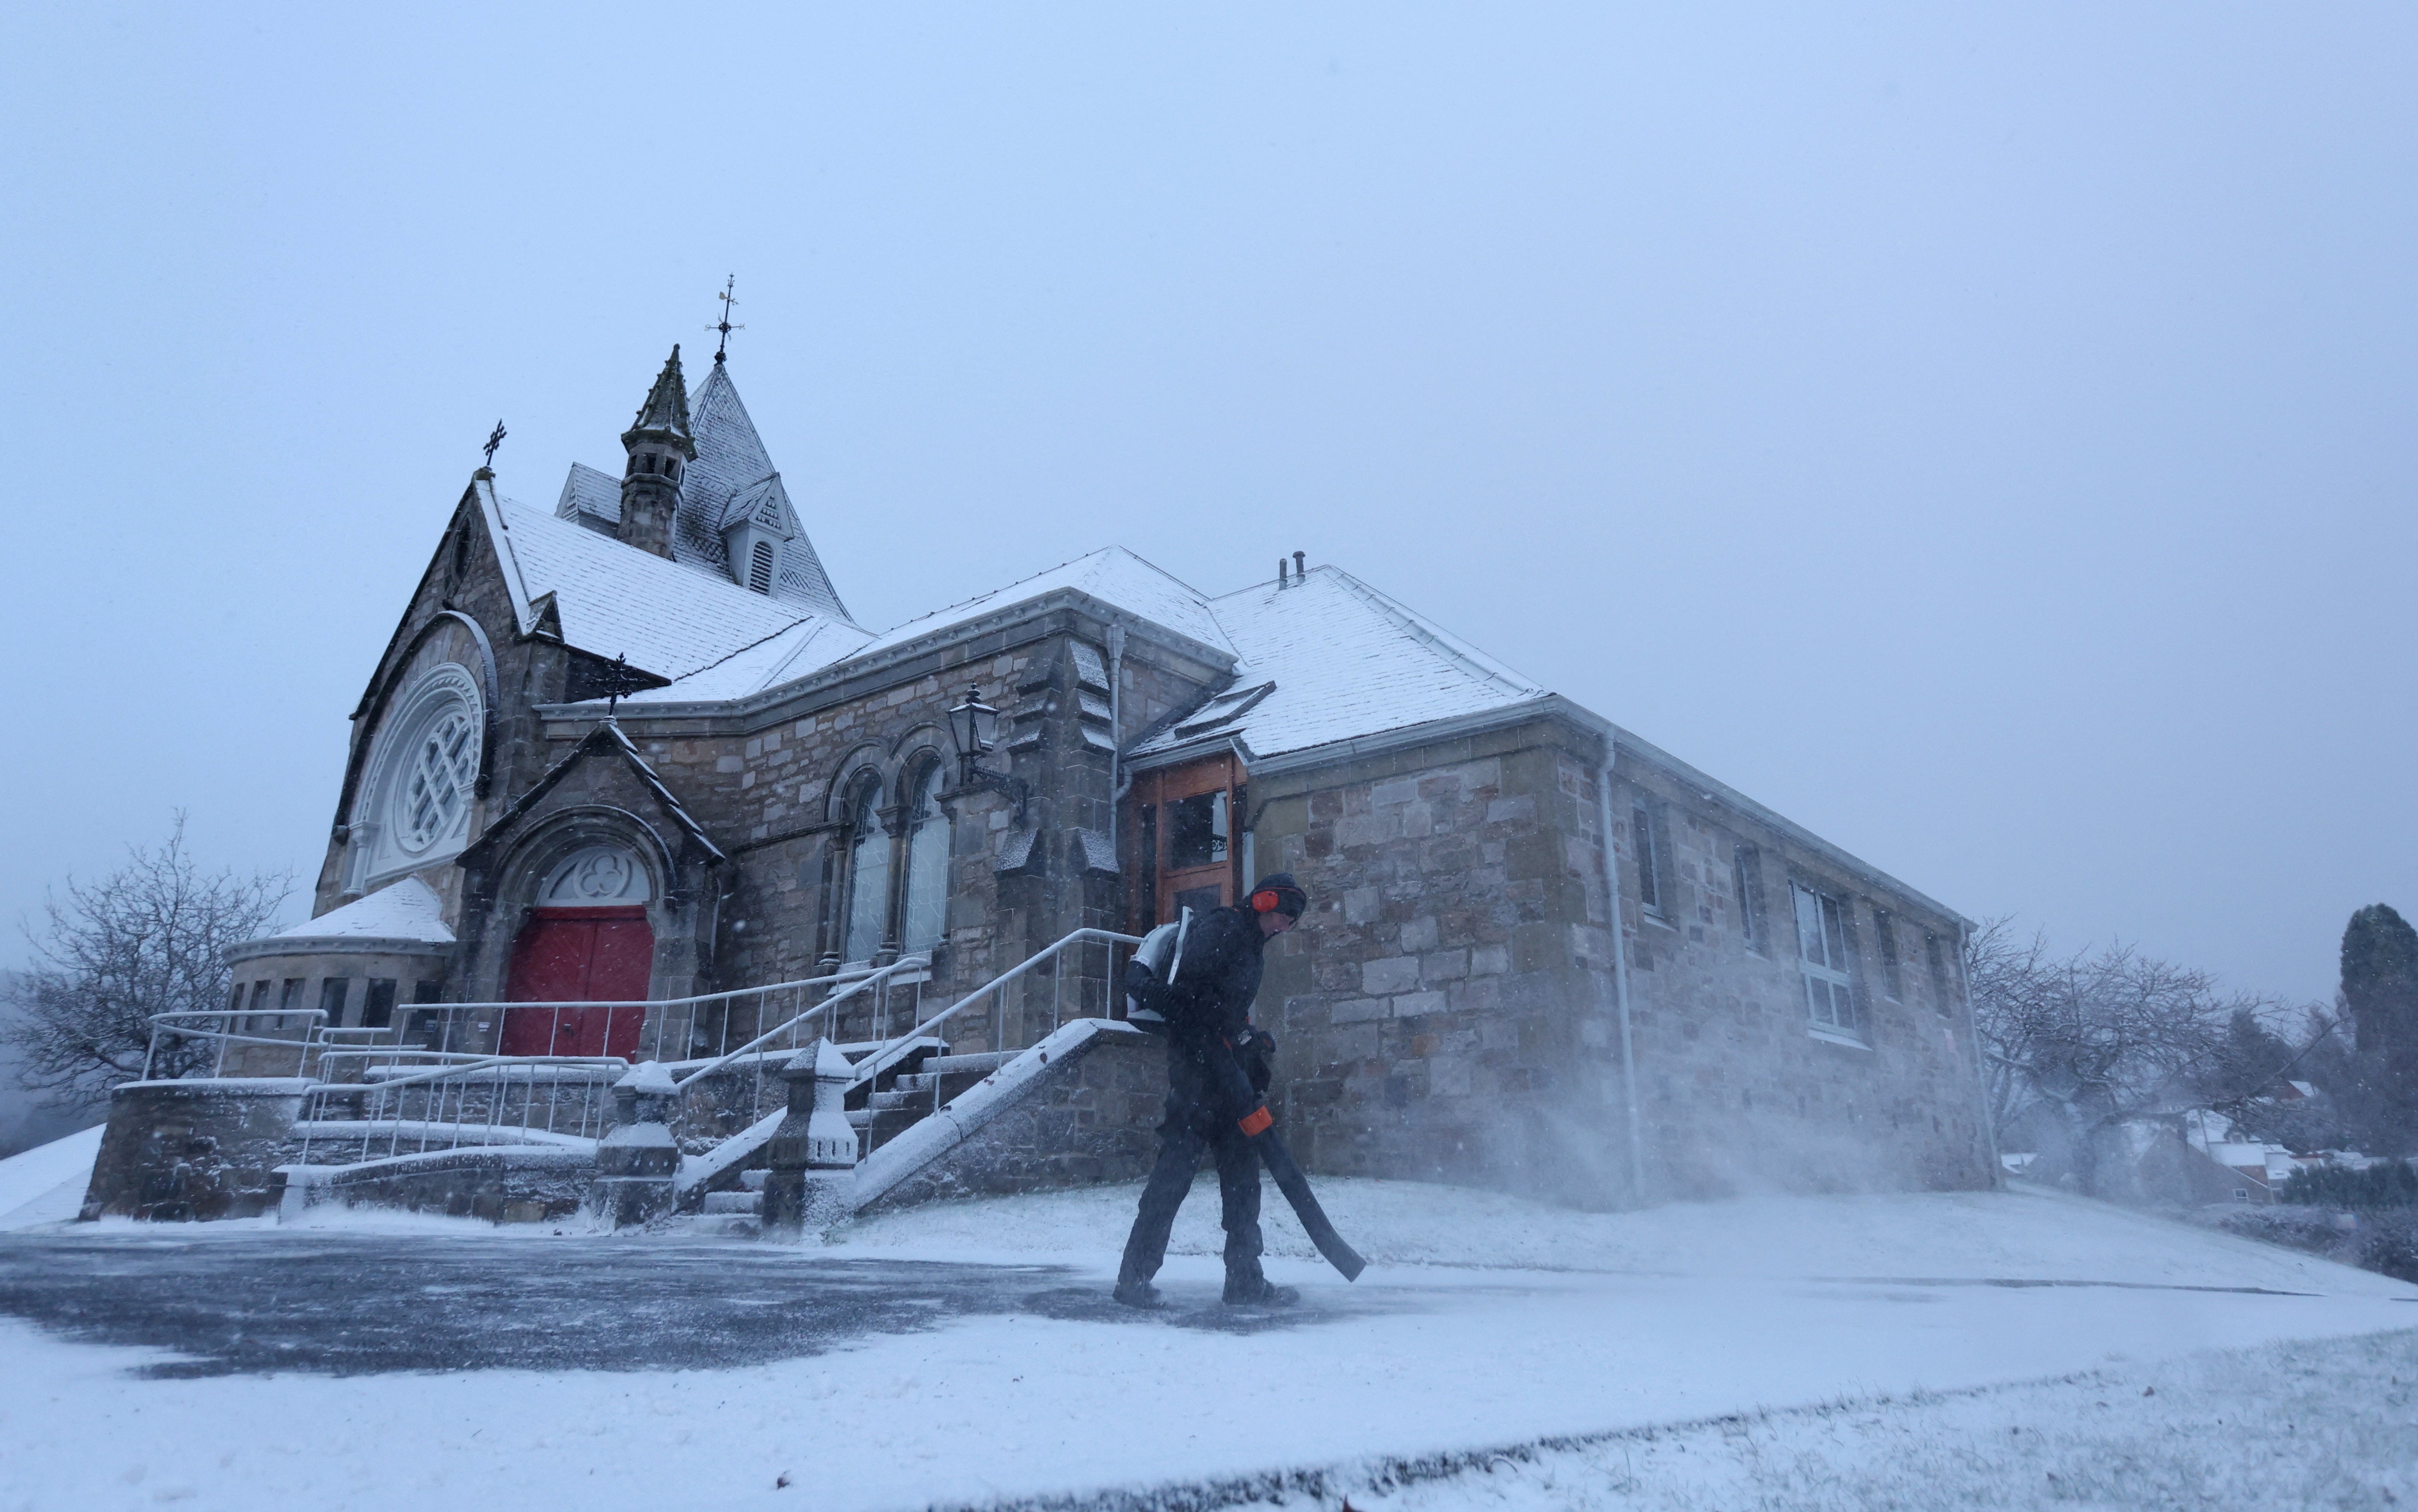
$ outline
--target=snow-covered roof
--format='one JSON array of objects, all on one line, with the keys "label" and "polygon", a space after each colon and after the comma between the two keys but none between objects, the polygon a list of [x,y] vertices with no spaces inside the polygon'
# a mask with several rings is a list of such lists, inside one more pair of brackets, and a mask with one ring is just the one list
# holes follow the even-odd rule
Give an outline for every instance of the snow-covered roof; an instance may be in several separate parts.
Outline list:
[{"label": "snow-covered roof", "polygon": [[451,944],[456,937],[442,922],[442,904],[437,894],[416,877],[406,877],[384,888],[269,938],[285,940],[374,938]]},{"label": "snow-covered roof", "polygon": [[546,512],[497,496],[497,540],[511,559],[506,565],[529,605],[551,594],[565,643],[606,659],[626,656],[632,665],[668,679],[692,674],[785,631],[824,618],[803,604],[751,592],[708,566],[661,557]]},{"label": "snow-covered roof", "polygon": [[620,700],[624,708],[735,701],[808,676],[847,659],[868,639],[865,631],[822,618],[809,618],[666,685],[627,695]]},{"label": "snow-covered roof", "polygon": [[1207,606],[1240,659],[1229,691],[1134,749],[1136,759],[1204,742],[1236,741],[1253,757],[1265,757],[1444,720],[1497,712],[1551,696],[1548,690],[1339,569],[1323,565],[1287,588],[1266,583],[1210,601]]},{"label": "snow-covered roof", "polygon": [[1078,592],[1200,642],[1213,652],[1231,655],[1232,648],[1198,592],[1125,548],[1112,546],[871,636],[847,623],[821,619],[807,620],[670,683],[626,697],[622,704],[635,708],[742,700],[848,662],[886,652],[982,618],[1064,591]]},{"label": "snow-covered roof", "polygon": [[1233,648],[1201,593],[1123,546],[1106,547],[1012,584],[903,623],[871,639],[860,653],[868,656],[1062,589],[1077,591],[1180,634],[1213,649],[1231,652]]}]

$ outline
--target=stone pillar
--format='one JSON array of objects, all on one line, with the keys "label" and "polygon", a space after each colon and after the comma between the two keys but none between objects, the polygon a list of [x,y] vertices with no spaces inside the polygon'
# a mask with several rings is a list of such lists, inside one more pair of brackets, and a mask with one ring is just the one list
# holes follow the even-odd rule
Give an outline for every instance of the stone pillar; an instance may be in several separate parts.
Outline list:
[{"label": "stone pillar", "polygon": [[769,1167],[762,1209],[766,1231],[795,1235],[809,1231],[819,1235],[852,1214],[858,1138],[845,1112],[844,1100],[854,1068],[830,1039],[825,1038],[791,1059],[780,1072],[788,1088],[788,1112],[769,1144]]},{"label": "stone pillar", "polygon": [[593,1213],[615,1229],[640,1225],[672,1210],[681,1155],[667,1126],[671,1100],[679,1094],[668,1070],[660,1061],[645,1061],[632,1067],[614,1087],[618,1123],[600,1142],[589,1205]]}]

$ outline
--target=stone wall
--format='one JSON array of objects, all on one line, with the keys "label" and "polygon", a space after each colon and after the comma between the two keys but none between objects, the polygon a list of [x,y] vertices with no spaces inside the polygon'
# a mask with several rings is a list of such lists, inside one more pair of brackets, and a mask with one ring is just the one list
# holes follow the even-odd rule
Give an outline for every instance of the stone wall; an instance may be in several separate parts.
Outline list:
[{"label": "stone wall", "polygon": [[268,1211],[275,1199],[276,1169],[309,1084],[298,1078],[271,1078],[135,1082],[117,1086],[81,1215],[87,1220],[107,1216],[184,1221],[254,1216]]},{"label": "stone wall", "polygon": [[1572,843],[1590,795],[1570,749],[1584,733],[1542,720],[1298,773],[1255,779],[1257,866],[1295,872],[1314,900],[1300,926],[1271,947],[1259,1016],[1278,1036],[1277,1111],[1296,1153],[1309,1168],[1497,1185],[1565,1200],[1599,1204],[1621,1199],[1609,980],[1586,953],[1589,852]]},{"label": "stone wall", "polygon": [[[1650,1196],[1708,1197],[1757,1190],[1829,1191],[1989,1186],[1996,1175],[1982,1118],[1970,1016],[1956,966],[1959,921],[1943,909],[1722,792],[1710,780],[1650,750],[1623,747],[1612,803]],[[1791,889],[1798,883],[1838,899],[1846,917],[1856,1025],[1844,1034],[1812,1023]],[[1643,907],[1635,814],[1642,806],[1654,829],[1661,909]],[[1878,930],[1885,912],[1897,946],[1897,983],[1890,985]],[[1761,905],[1751,919],[1740,898],[1740,864]],[[1943,972],[1935,979],[1924,937],[1937,940]]]},{"label": "stone wall", "polygon": [[324,1202],[386,1208],[484,1219],[495,1223],[559,1221],[580,1211],[597,1172],[595,1158],[586,1151],[530,1147],[462,1149],[395,1157],[340,1168],[286,1167],[280,1169],[268,1200],[285,1217]]},{"label": "stone wall", "polygon": [[[1254,780],[1259,869],[1296,872],[1315,900],[1301,926],[1272,947],[1259,1016],[1279,1034],[1278,1112],[1309,1168],[1494,1185],[1588,1206],[1742,1192],[1976,1187],[1995,1180],[1957,959],[1960,920],[1650,747],[1624,743],[1612,797],[1633,1068],[1620,1056],[1620,997],[1603,866],[1599,737],[1553,720]],[[1810,1020],[1790,890],[1796,882],[1839,899],[1848,915],[1856,1014],[1853,1032],[1817,1031]],[[1657,909],[1645,909],[1631,815],[1644,806],[1657,828]],[[1750,926],[1738,896],[1741,864],[1760,907]],[[1883,915],[1898,950],[1893,981],[1879,948]],[[1627,1088],[1639,1091],[1634,1142]]]}]

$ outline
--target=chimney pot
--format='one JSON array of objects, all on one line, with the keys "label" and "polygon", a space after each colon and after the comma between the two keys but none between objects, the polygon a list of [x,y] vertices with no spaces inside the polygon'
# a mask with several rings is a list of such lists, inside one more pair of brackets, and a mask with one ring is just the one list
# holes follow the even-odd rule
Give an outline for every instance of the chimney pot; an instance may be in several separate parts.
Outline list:
[{"label": "chimney pot", "polygon": [[1294,566],[1294,573],[1297,578],[1306,577],[1305,552],[1297,551],[1292,553]]}]

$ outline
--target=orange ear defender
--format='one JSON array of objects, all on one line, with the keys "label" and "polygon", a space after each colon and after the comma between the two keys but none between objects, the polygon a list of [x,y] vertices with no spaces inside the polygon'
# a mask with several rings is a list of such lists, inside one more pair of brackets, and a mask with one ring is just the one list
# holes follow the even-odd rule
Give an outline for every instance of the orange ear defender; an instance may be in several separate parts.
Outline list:
[{"label": "orange ear defender", "polygon": [[1281,901],[1279,893],[1275,889],[1263,889],[1252,894],[1249,900],[1250,907],[1256,913],[1266,913],[1276,911]]}]

